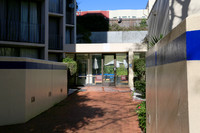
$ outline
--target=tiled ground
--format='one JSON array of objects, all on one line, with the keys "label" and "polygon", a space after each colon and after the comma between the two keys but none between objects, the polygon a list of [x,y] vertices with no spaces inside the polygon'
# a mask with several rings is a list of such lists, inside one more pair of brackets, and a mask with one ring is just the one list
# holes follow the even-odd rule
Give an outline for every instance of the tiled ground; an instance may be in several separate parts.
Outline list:
[{"label": "tiled ground", "polygon": [[75,93],[70,96],[64,101],[38,116],[25,124],[16,125],[12,126],[8,126],[0,127],[0,133],[27,133],[31,132],[40,133],[50,133],[54,132],[63,133],[141,133],[140,127],[139,129],[138,125],[137,116],[135,112],[137,104],[140,103],[132,100],[131,95],[128,88],[98,87],[85,87],[79,92]]}]

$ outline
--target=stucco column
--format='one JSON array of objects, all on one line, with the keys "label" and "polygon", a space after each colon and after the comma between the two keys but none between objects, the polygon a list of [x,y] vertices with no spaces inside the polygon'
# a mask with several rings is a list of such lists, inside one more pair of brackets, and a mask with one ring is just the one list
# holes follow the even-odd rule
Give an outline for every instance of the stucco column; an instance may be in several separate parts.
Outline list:
[{"label": "stucco column", "polygon": [[93,55],[89,54],[88,61],[88,73],[86,79],[86,84],[92,84],[92,56]]},{"label": "stucco column", "polygon": [[134,90],[134,83],[133,78],[134,78],[133,65],[132,67],[134,57],[132,56],[134,56],[134,52],[133,51],[129,51],[128,55],[129,59],[128,57],[129,61],[129,88],[130,86],[131,90]]}]

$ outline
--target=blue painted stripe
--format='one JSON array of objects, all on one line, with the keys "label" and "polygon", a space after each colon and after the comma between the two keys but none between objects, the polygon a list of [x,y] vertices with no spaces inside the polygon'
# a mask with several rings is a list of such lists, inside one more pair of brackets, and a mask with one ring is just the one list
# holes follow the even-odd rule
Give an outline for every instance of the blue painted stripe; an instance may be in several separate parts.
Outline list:
[{"label": "blue painted stripe", "polygon": [[151,67],[155,66],[155,54],[151,54],[150,56],[146,57],[146,67]]},{"label": "blue painted stripe", "polygon": [[62,70],[66,70],[66,66],[64,65],[60,65],[46,64],[33,62],[17,61],[0,61],[0,69],[51,69]]},{"label": "blue painted stripe", "polygon": [[196,31],[190,31],[186,32],[187,40],[187,60],[200,60],[200,30]]},{"label": "blue painted stripe", "polygon": [[157,66],[157,52],[155,52],[155,66]]},{"label": "blue painted stripe", "polygon": [[186,60],[186,33],[183,34],[168,44],[160,48],[153,54],[146,58],[147,62],[147,67],[151,67],[159,65],[163,65],[176,62],[182,61]]}]

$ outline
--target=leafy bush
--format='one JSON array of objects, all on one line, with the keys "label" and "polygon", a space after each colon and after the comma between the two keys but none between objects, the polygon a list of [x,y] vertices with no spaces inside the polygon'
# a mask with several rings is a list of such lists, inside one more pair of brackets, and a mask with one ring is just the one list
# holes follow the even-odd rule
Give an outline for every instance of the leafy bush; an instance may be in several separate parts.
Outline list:
[{"label": "leafy bush", "polygon": [[143,80],[145,80],[145,68],[146,70],[145,65],[145,59],[144,58],[140,58],[138,59],[134,59],[134,73],[137,78]]},{"label": "leafy bush", "polygon": [[156,43],[157,43],[163,38],[163,34],[159,34],[161,35],[159,37],[155,36],[152,36],[150,39],[149,44],[149,48],[153,47]]},{"label": "leafy bush", "polygon": [[104,73],[107,74],[105,73],[110,74],[114,74],[114,70],[113,66],[104,66]]},{"label": "leafy bush", "polygon": [[146,94],[146,85],[145,80],[138,80],[134,82],[134,85],[137,91],[139,91],[142,95],[144,98]]},{"label": "leafy bush", "polygon": [[77,72],[77,65],[76,60],[75,62],[72,58],[66,57],[68,58],[63,59],[63,62],[66,63],[67,67],[70,71],[70,74],[73,75]]},{"label": "leafy bush", "polygon": [[114,23],[115,24],[110,24],[109,27],[109,31],[144,31],[148,29],[146,27],[136,26],[122,27],[118,24]]},{"label": "leafy bush", "polygon": [[137,106],[137,110],[136,111],[138,115],[139,125],[144,132],[146,133],[146,102],[143,102]]},{"label": "leafy bush", "polygon": [[143,97],[145,97],[146,91],[145,75],[145,59],[143,58],[138,58],[140,59],[135,59],[134,62],[134,70],[135,76],[134,81],[135,79],[134,84],[134,85],[136,89],[136,91],[139,91],[141,93]]},{"label": "leafy bush", "polygon": [[125,66],[121,65],[123,66],[120,66],[119,69],[118,67],[116,72],[118,76],[124,75],[128,75],[128,71],[126,67],[125,69]]},{"label": "leafy bush", "polygon": [[142,19],[140,23],[140,27],[143,28],[147,28],[148,25],[147,24],[146,19]]}]

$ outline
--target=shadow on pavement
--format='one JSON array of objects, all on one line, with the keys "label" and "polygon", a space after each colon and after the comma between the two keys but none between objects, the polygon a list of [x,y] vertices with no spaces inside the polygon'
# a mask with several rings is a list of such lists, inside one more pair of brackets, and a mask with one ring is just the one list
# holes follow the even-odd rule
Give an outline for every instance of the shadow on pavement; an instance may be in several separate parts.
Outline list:
[{"label": "shadow on pavement", "polygon": [[97,117],[103,117],[105,112],[100,108],[89,106],[83,103],[86,101],[88,101],[92,100],[87,97],[87,94],[79,96],[78,93],[75,93],[60,103],[56,105],[47,111],[34,118],[28,122],[24,124],[20,124],[9,126],[4,126],[0,127],[0,133],[30,133],[28,132],[35,133],[42,133],[61,132],[65,132],[67,129],[75,132],[77,130],[84,126],[89,124],[89,119],[91,119]]}]

